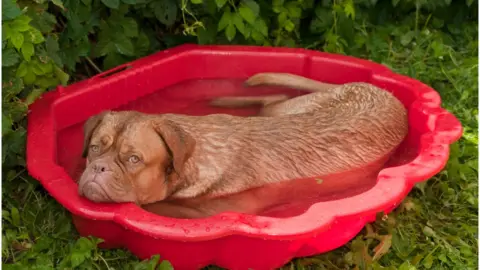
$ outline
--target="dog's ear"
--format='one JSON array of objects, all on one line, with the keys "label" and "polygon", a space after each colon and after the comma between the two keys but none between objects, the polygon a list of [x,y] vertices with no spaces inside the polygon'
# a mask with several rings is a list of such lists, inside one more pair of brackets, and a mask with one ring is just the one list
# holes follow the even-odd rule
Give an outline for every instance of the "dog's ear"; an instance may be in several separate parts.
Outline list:
[{"label": "dog's ear", "polygon": [[163,119],[154,121],[154,128],[166,145],[170,154],[172,157],[173,168],[177,174],[180,174],[186,161],[190,158],[193,153],[196,143],[195,139],[177,124],[172,121]]},{"label": "dog's ear", "polygon": [[100,113],[91,117],[85,122],[84,127],[84,140],[82,154],[83,159],[87,156],[90,143],[94,130],[99,126],[103,119],[109,111],[104,111]]}]

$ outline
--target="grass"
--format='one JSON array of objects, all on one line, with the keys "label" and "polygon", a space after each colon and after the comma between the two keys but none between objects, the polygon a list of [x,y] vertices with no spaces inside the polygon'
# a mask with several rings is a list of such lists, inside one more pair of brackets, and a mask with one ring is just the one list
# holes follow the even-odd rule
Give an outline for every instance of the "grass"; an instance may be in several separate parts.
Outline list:
[{"label": "grass", "polygon": [[[441,30],[430,25],[420,26],[413,35],[405,34],[415,28],[399,25],[387,25],[374,27],[370,25],[357,25],[355,30],[364,34],[358,40],[358,48],[349,48],[348,54],[373,60],[384,64],[398,72],[420,80],[433,87],[441,94],[444,106],[461,120],[465,130],[462,139],[452,146],[450,160],[443,171],[428,181],[418,185],[394,212],[371,225],[345,246],[334,251],[314,257],[297,259],[286,265],[286,269],[478,269],[478,195],[477,114],[478,87],[477,80],[478,44],[477,40],[478,30],[476,22],[466,22],[449,31]],[[68,213],[22,170],[4,180],[2,188],[3,203],[2,220],[2,260],[4,269],[151,269],[158,258],[141,262],[126,250],[100,250],[95,248],[95,239],[78,238]],[[164,262],[160,269],[170,269],[168,263]],[[316,44],[303,44],[314,49]],[[335,50],[335,44],[325,49]]]}]

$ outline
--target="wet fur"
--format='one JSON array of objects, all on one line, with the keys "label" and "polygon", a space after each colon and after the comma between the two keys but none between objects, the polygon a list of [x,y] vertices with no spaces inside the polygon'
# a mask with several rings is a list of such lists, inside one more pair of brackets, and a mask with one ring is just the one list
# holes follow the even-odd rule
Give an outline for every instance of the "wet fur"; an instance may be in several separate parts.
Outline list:
[{"label": "wet fur", "polygon": [[[212,106],[239,107],[261,104],[265,106],[257,117],[241,117],[222,114],[215,114],[204,116],[191,116],[175,114],[149,115],[133,112],[115,112],[117,121],[137,124],[143,122],[155,129],[165,144],[169,154],[162,159],[172,158],[175,171],[167,177],[168,183],[162,186],[164,190],[146,189],[152,193],[158,192],[166,194],[158,200],[171,199],[211,198],[240,192],[268,184],[294,179],[316,176],[320,177],[367,166],[378,171],[408,133],[408,125],[406,109],[393,95],[368,83],[350,83],[342,85],[325,84],[290,74],[272,73],[260,73],[246,80],[247,86],[264,85],[283,86],[313,92],[309,94],[290,99],[285,96],[219,98],[212,101]],[[87,148],[93,133],[104,115],[101,114],[90,119],[85,128],[85,144]],[[167,166],[165,160],[158,161],[163,170]],[[164,181],[152,178],[147,181]],[[138,204],[153,203],[147,200]],[[131,123],[131,115],[136,115]],[[157,145],[160,141],[150,142]]]}]

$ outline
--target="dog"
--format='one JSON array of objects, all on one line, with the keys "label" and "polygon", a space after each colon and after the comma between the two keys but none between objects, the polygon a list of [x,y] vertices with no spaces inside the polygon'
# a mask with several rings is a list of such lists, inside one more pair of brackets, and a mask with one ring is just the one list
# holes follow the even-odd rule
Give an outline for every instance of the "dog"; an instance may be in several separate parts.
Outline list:
[{"label": "dog", "polygon": [[[235,108],[262,104],[260,114],[250,117],[243,117],[221,114],[198,116],[175,114],[146,114],[134,111],[104,111],[88,119],[84,125],[84,144],[83,155],[86,159],[86,167],[78,182],[78,194],[94,202],[132,202],[142,206],[163,202],[192,200],[203,198],[203,202],[252,190],[263,186],[300,178],[321,177],[352,170],[363,170],[368,174],[378,172],[407,135],[408,131],[407,111],[401,102],[390,93],[369,83],[357,82],[340,85],[323,83],[300,76],[286,73],[259,73],[245,80],[246,86],[278,86],[302,90],[310,93],[293,98],[283,95],[231,97],[222,97],[211,100],[211,106]],[[179,216],[200,216],[190,203],[188,208],[193,211]],[[172,211],[182,206],[172,205]],[[223,212],[225,207],[218,207]]]}]

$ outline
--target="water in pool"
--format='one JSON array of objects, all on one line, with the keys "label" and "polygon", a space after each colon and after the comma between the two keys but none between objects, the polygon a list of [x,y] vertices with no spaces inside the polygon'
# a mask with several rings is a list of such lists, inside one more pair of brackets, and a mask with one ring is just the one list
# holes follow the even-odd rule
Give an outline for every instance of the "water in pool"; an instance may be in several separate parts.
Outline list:
[{"label": "water in pool", "polygon": [[[250,190],[230,196],[211,200],[201,200],[186,202],[176,202],[175,208],[180,206],[179,210],[195,207],[199,209],[200,215],[209,216],[225,211],[240,212],[259,215],[278,217],[287,217],[301,214],[316,202],[330,200],[334,200],[355,195],[373,187],[377,180],[377,174],[366,175],[362,170],[357,170],[321,178],[317,178],[294,180]],[[276,87],[263,87],[247,88],[242,85],[244,80],[217,79],[213,80],[190,80],[162,89],[115,109],[116,110],[136,110],[147,113],[177,113],[191,115],[203,115],[215,113],[224,113],[241,116],[248,116],[255,115],[260,107],[254,107],[238,109],[231,109],[212,107],[207,104],[213,98],[223,96],[258,95],[267,95],[285,93],[293,97],[307,93],[301,91]],[[83,122],[58,131],[57,136],[57,161],[59,165],[64,167],[73,179],[77,180],[85,166],[85,161],[81,157],[83,138]],[[386,167],[396,166],[407,163],[416,156],[415,146],[418,142],[412,134],[416,131],[411,130],[409,135],[387,164]],[[167,204],[172,205],[172,203],[163,203],[151,209],[158,209]]]}]

